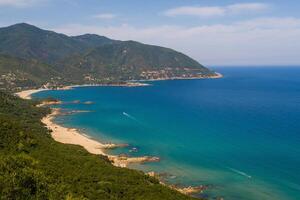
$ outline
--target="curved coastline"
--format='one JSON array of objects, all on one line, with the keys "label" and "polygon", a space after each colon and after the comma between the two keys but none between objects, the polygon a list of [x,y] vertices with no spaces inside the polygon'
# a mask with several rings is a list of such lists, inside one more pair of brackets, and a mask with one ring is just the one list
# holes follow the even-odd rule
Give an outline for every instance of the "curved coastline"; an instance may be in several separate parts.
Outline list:
[{"label": "curved coastline", "polygon": [[[102,143],[99,141],[92,138],[88,135],[74,128],[68,128],[60,125],[54,122],[55,117],[62,114],[60,108],[51,108],[52,112],[41,120],[43,124],[45,124],[48,129],[51,130],[51,135],[54,140],[61,143],[66,144],[70,144],[77,145],[81,146],[86,149],[89,153],[97,155],[107,156],[112,163],[114,165],[118,167],[128,167],[128,165],[134,163],[157,162],[160,160],[158,157],[145,156],[139,157],[130,157],[119,155],[111,155],[106,153],[106,150],[117,148],[120,148],[128,146],[127,144]],[[51,105],[51,103],[43,104],[44,105]]]},{"label": "curved coastline", "polygon": [[[106,156],[111,162],[114,166],[119,167],[127,167],[131,164],[140,164],[148,162],[159,162],[161,158],[157,157],[146,156],[136,157],[129,157],[125,155],[113,155],[107,154],[106,150],[117,148],[120,148],[128,146],[123,144],[103,143],[91,137],[87,134],[80,131],[74,128],[68,128],[58,124],[53,121],[57,116],[62,114],[60,108],[51,108],[51,113],[40,120],[51,131],[51,135],[54,140],[61,143],[66,144],[70,144],[82,146],[85,149],[92,154]],[[133,82],[122,84],[96,84],[74,85],[57,88],[54,89],[46,88],[33,89],[21,91],[15,94],[21,98],[29,100],[33,94],[43,91],[52,90],[68,90],[79,87],[101,86],[124,87],[140,87],[147,86],[151,85],[147,83]],[[183,187],[172,185],[165,184],[157,175],[155,172],[147,172],[148,176],[153,176],[159,179],[161,184],[165,185],[184,194],[189,195],[200,193],[207,189],[207,186],[203,185],[192,187],[194,186]],[[189,78],[179,78],[165,79],[153,80],[156,81],[170,80],[189,79],[212,79],[221,78],[224,76],[221,74],[216,72],[217,75],[213,77]],[[47,106],[60,104],[63,102],[55,100],[56,101],[46,101],[36,106]]]},{"label": "curved coastline", "polygon": [[38,92],[49,90],[45,88],[38,88],[40,89],[35,89],[25,90],[15,93],[16,95],[23,99],[24,99],[28,100],[32,98],[31,96],[35,93],[39,93]]},{"label": "curved coastline", "polygon": [[[124,144],[102,143],[92,138],[85,133],[83,133],[78,130],[74,128],[68,128],[60,125],[54,122],[55,117],[62,114],[60,108],[51,108],[51,113],[40,120],[51,132],[51,135],[54,140],[61,143],[66,144],[70,144],[77,145],[81,146],[86,149],[89,153],[97,155],[107,156],[112,163],[114,165],[118,167],[128,167],[129,164],[138,163],[153,162],[157,162],[161,159],[158,157],[145,156],[139,157],[129,157],[121,155],[110,155],[105,152],[105,150],[117,148],[122,148],[128,145]],[[28,100],[32,98],[31,95],[38,92],[50,90],[51,89],[47,89],[42,88],[40,89],[36,89],[26,90],[16,93],[16,95],[23,99],[27,99]],[[37,106],[39,107],[44,106],[56,105],[62,103],[59,101],[46,101],[48,102],[43,102]],[[75,87],[82,87],[93,86],[91,85],[85,85],[81,86],[69,86],[57,89],[62,90],[66,90],[71,89]]]},{"label": "curved coastline", "polygon": [[[92,138],[88,135],[86,133],[82,133],[78,130],[73,128],[68,128],[60,125],[54,122],[55,117],[61,114],[60,108],[51,108],[51,113],[43,118],[41,121],[51,131],[51,135],[54,140],[61,143],[77,145],[81,146],[86,149],[89,153],[99,155],[107,156],[110,161],[116,166],[121,167],[128,167],[129,164],[136,163],[157,162],[161,159],[158,157],[145,156],[139,157],[129,157],[121,155],[110,155],[105,152],[105,150],[124,147],[124,144],[111,144],[113,143],[105,144],[100,142]],[[127,82],[123,84],[95,84],[73,85],[56,88],[54,90],[68,90],[79,87],[101,86],[124,87],[140,87],[147,86],[151,85],[147,83],[133,82]],[[19,98],[30,100],[33,94],[43,91],[52,90],[48,88],[40,88],[38,89],[34,89],[26,90],[15,93]],[[210,79],[221,78],[224,76],[220,73],[216,73],[216,75],[209,77],[186,78],[182,77],[176,77],[165,79],[154,79],[157,81],[169,80],[186,79]],[[63,103],[60,101],[45,101],[38,105],[38,107],[45,106],[55,105]]]},{"label": "curved coastline", "polygon": [[89,87],[93,86],[114,87],[138,87],[151,86],[151,84],[145,83],[142,82],[147,81],[155,81],[174,80],[186,80],[205,79],[215,79],[224,78],[223,74],[216,72],[215,71],[215,75],[210,76],[190,77],[182,77],[162,78],[153,79],[141,80],[132,80],[125,82],[127,83],[106,84],[91,84],[71,85],[62,87],[52,88],[42,88],[25,90],[15,93],[15,94],[21,98],[26,99],[31,99],[32,94],[53,89],[58,90],[68,90],[79,87]]},{"label": "curved coastline", "polygon": [[[97,155],[107,156],[113,165],[119,167],[128,167],[129,164],[140,163],[152,162],[156,162],[161,161],[159,157],[146,156],[136,157],[130,157],[122,155],[111,155],[106,153],[106,150],[117,148],[120,148],[128,146],[127,144],[102,143],[99,141],[92,138],[88,135],[74,128],[68,128],[58,124],[53,121],[57,116],[62,114],[60,108],[51,108],[51,113],[41,119],[41,122],[51,131],[51,135],[54,140],[61,143],[66,144],[70,144],[77,145],[81,146],[89,152],[89,153]],[[27,100],[32,99],[31,95],[38,92],[50,90],[42,88],[38,89],[24,90],[15,94],[20,97]],[[36,106],[39,106],[37,107],[55,105],[63,103],[60,101],[46,101]],[[62,88],[58,88],[58,90],[67,90],[71,89],[75,87],[81,87],[96,86],[94,85],[79,85],[77,86],[67,86]],[[149,84],[138,84],[138,86],[145,86]]]},{"label": "curved coastline", "polygon": [[[96,140],[74,128],[70,128],[64,127],[54,122],[55,117],[61,114],[59,108],[52,108],[52,112],[41,120],[43,124],[45,124],[47,128],[51,130],[51,135],[54,140],[61,143],[66,144],[70,144],[82,146],[84,148],[90,153],[92,154],[106,156],[111,162],[114,166],[123,168],[127,168],[131,164],[137,163],[140,164],[148,162],[159,162],[161,158],[157,157],[146,156],[136,157],[130,157],[122,155],[108,155],[105,151],[109,149],[120,148],[127,146],[128,145],[124,144],[102,143]],[[169,185],[164,182],[160,179],[159,175],[154,172],[148,172],[147,175],[157,178],[160,182],[160,184],[164,185],[183,194],[188,195],[192,195],[197,193],[201,193],[209,187],[205,185],[181,187],[174,185]],[[47,105],[52,105],[48,103]]]}]

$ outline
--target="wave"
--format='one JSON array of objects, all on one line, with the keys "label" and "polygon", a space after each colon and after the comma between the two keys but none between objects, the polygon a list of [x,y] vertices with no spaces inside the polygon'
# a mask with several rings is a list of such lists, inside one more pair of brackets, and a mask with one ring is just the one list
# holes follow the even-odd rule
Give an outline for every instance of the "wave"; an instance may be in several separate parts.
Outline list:
[{"label": "wave", "polygon": [[234,172],[238,174],[248,178],[250,179],[253,177],[251,176],[246,173],[233,168],[228,167],[228,169],[229,169]]}]

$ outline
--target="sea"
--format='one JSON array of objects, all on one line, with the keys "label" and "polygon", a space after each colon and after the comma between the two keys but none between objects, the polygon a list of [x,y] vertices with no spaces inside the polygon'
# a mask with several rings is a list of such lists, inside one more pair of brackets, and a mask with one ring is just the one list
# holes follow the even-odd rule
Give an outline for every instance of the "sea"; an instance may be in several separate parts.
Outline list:
[{"label": "sea", "polygon": [[56,122],[64,126],[77,128],[95,139],[103,142],[126,143],[128,147],[110,150],[110,154],[126,154],[130,156],[141,156],[145,155],[160,157],[160,162],[131,165],[131,168],[147,172],[154,171],[160,174],[166,182],[180,186],[193,186],[204,185],[209,188],[198,196],[210,199],[241,200],[300,200],[300,67],[257,67],[217,67],[212,69],[225,75],[220,79],[174,80],[146,82],[152,86],[138,87],[80,87],[69,90],[45,91],[34,94],[33,98],[44,98],[51,97],[64,101],[59,107],[67,111],[90,111],[56,117]]}]

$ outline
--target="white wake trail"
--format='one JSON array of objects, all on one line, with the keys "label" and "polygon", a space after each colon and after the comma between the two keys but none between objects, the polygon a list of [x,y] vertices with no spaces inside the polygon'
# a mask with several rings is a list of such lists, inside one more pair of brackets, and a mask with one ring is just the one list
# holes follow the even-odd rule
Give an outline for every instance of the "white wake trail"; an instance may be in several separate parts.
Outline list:
[{"label": "white wake trail", "polygon": [[139,122],[136,118],[125,112],[123,112],[123,115],[129,118],[130,119],[135,120],[133,121]]},{"label": "white wake trail", "polygon": [[228,167],[228,169],[229,169],[234,172],[238,174],[248,178],[250,179],[253,177],[251,176],[246,173],[233,168]]}]

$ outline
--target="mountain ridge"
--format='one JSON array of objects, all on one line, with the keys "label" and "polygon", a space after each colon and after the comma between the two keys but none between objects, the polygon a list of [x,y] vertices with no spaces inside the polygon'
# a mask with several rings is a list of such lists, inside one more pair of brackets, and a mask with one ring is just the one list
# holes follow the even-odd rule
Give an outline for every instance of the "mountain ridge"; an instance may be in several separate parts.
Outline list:
[{"label": "mountain ridge", "polygon": [[[32,86],[39,87],[46,85],[50,87],[55,87],[68,84],[88,84],[111,83],[138,80],[184,78],[207,78],[216,76],[216,73],[208,69],[193,59],[184,54],[169,48],[145,44],[134,41],[125,41],[115,40],[94,34],[87,34],[76,36],[69,36],[51,31],[42,29],[32,25],[24,23],[19,23],[8,27],[0,28],[0,55],[6,55],[17,62],[20,58],[25,60],[32,64],[31,60],[36,60],[35,71],[44,71],[43,77],[45,81],[43,83],[35,81],[29,76],[27,76],[28,81],[32,82]],[[22,83],[21,78],[16,75],[16,70],[23,71],[22,67],[17,69],[17,65],[9,71],[15,74],[18,81],[15,81],[13,85],[9,85],[10,88],[15,87],[25,87]],[[56,73],[53,74],[60,74],[59,79],[41,68],[46,66]],[[2,62],[1,68],[9,68],[10,66]],[[27,78],[22,76],[22,80]],[[3,82],[3,76],[0,82]],[[0,74],[5,76],[7,74]]]}]

